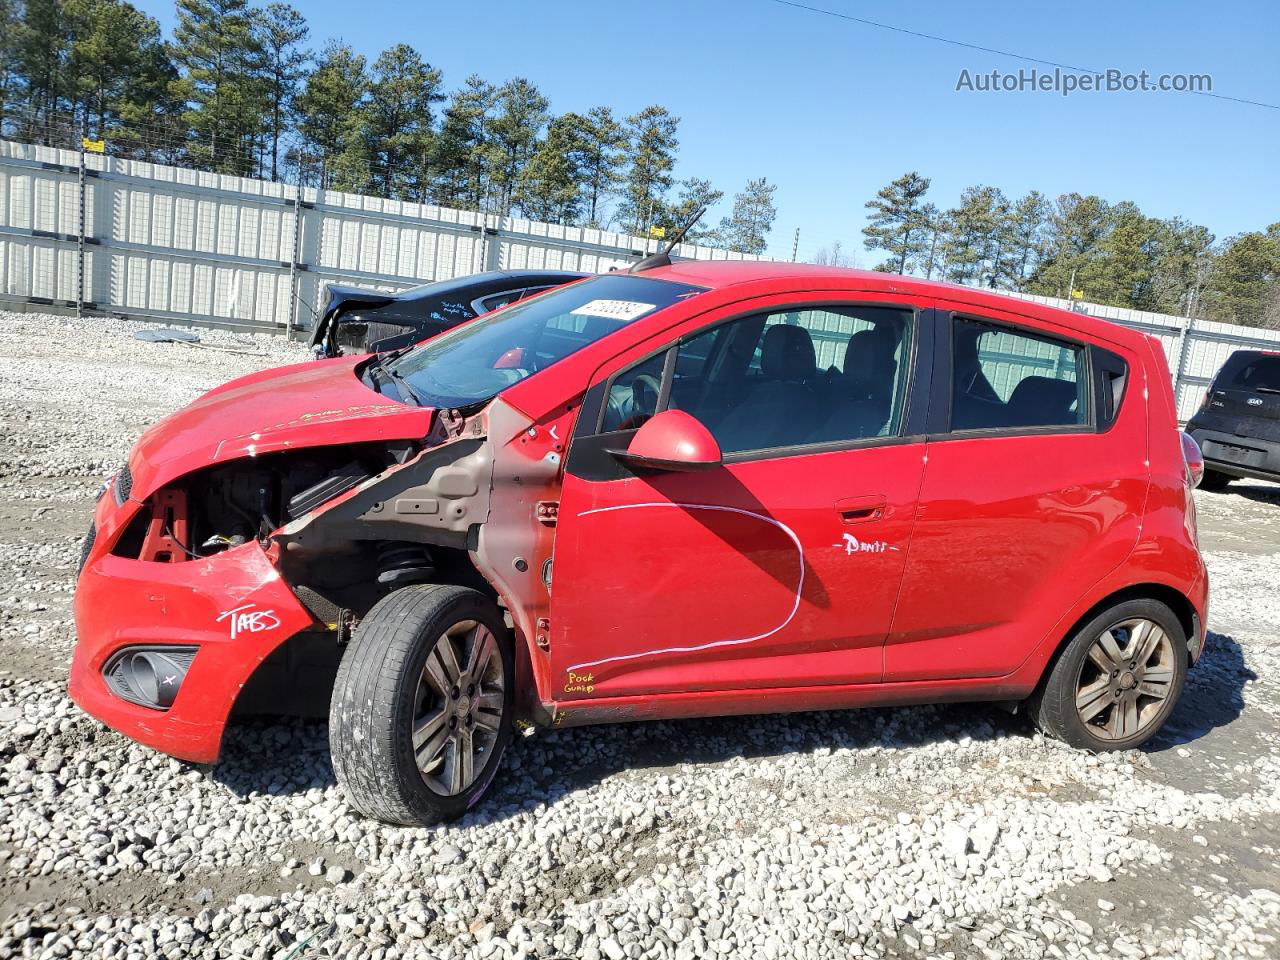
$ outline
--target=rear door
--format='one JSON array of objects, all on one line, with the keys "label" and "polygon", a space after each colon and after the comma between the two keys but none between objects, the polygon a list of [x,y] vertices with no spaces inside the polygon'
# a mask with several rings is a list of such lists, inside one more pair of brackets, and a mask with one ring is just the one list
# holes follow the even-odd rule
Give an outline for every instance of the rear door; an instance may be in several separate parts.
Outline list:
[{"label": "rear door", "polygon": [[885,651],[885,681],[940,680],[1003,676],[1017,668],[1062,615],[1090,586],[1116,568],[1131,552],[1139,534],[1148,481],[1144,383],[1125,382],[1143,374],[1138,358],[1120,356],[1042,321],[1001,311],[957,309],[950,317],[950,335],[939,325],[927,461],[901,595]]}]

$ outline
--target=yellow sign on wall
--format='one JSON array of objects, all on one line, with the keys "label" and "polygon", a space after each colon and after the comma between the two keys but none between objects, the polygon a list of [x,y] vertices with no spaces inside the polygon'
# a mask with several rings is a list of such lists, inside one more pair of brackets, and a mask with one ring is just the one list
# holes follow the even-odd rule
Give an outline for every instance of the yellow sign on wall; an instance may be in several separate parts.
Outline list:
[{"label": "yellow sign on wall", "polygon": [[86,137],[82,139],[82,146],[85,151],[96,153],[104,153],[105,149],[105,139],[93,140]]}]

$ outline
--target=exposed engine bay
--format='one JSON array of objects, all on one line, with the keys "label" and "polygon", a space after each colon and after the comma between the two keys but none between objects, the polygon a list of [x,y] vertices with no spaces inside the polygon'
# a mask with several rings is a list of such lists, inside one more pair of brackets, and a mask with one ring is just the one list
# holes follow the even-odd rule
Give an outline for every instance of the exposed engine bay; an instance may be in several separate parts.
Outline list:
[{"label": "exposed engine bay", "polygon": [[447,443],[396,441],[313,447],[240,459],[193,473],[151,495],[115,545],[113,554],[149,562],[178,563],[211,559],[256,540],[266,548],[273,540],[281,546],[279,566],[291,588],[319,621],[340,632],[390,590],[447,576],[449,582],[484,583],[466,558],[466,536],[471,523],[483,518],[472,501],[487,497],[487,457],[481,454],[480,438],[456,438]]},{"label": "exposed engine bay", "polygon": [[300,517],[396,463],[404,463],[415,451],[416,445],[406,442],[396,445],[380,443],[314,448],[296,452],[288,451],[239,460],[187,476],[178,484],[156,493],[134,519],[114,551],[119,555],[165,563],[209,557],[252,540],[265,538],[272,530]]}]

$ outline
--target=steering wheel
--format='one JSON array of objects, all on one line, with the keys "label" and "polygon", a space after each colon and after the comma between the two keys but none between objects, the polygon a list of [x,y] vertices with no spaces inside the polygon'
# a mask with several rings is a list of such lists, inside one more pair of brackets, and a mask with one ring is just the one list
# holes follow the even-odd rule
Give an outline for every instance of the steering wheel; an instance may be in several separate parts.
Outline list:
[{"label": "steering wheel", "polygon": [[652,410],[656,412],[661,390],[659,379],[649,374],[638,374],[631,383],[631,414],[620,424],[618,429],[623,430],[638,428],[653,415],[647,411]]},{"label": "steering wheel", "polygon": [[633,379],[631,387],[634,412],[636,416],[645,415],[645,411],[652,410],[656,413],[661,390],[661,385],[658,378],[649,374],[639,374]]}]

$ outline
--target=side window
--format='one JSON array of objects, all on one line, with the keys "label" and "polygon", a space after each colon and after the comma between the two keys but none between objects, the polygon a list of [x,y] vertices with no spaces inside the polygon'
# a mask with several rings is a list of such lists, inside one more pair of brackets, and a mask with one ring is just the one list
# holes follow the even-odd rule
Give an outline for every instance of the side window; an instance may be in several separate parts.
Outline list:
[{"label": "side window", "polygon": [[629,368],[613,378],[605,399],[606,404],[600,432],[609,432],[638,428],[657,412],[665,363],[669,351],[665,351]]},{"label": "side window", "polygon": [[655,378],[666,389],[665,406],[690,412],[709,428],[725,454],[889,436],[900,432],[914,329],[911,310],[876,307],[814,307],[747,316],[722,324],[676,344],[673,362],[665,363],[670,350],[622,372],[612,380],[602,430],[635,427],[658,410],[663,390],[654,391]]},{"label": "side window", "polygon": [[953,322],[953,386],[951,430],[1085,425],[1089,420],[1083,347],[977,320],[956,317]]}]

